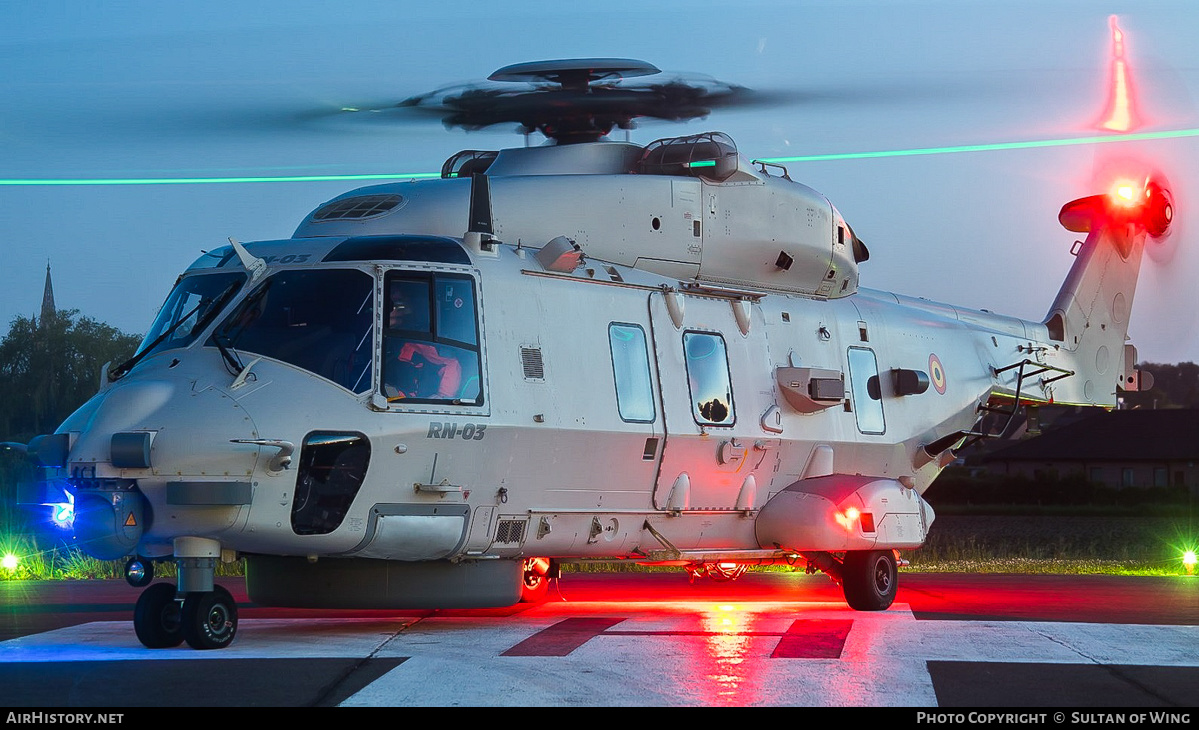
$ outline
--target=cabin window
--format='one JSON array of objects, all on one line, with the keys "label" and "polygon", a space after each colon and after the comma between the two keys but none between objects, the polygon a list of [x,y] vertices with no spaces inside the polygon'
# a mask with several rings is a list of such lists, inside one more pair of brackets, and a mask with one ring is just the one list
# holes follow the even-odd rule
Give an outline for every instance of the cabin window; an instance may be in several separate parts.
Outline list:
[{"label": "cabin window", "polygon": [[609,327],[609,336],[613,365],[616,395],[619,415],[625,422],[650,423],[655,420],[656,412],[654,402],[646,337],[643,328],[634,324],[612,323]]},{"label": "cabin window", "polygon": [[433,403],[478,405],[483,403],[476,300],[474,279],[465,275],[405,272],[389,272],[385,281],[384,336],[384,359],[382,365],[383,394],[390,403]]},{"label": "cabin window", "polygon": [[346,515],[364,480],[370,457],[370,441],[361,433],[313,432],[306,437],[302,446],[291,513],[292,530],[299,535],[329,534],[339,527]]},{"label": "cabin window", "polygon": [[283,270],[269,277],[250,293],[207,342],[235,354],[245,365],[247,361],[240,353],[251,353],[282,361],[316,374],[356,393],[369,392],[371,357],[374,341],[373,278],[364,272],[354,269]]},{"label": "cabin window", "polygon": [[[863,348],[848,348],[848,358],[853,404],[858,430],[866,434],[881,434],[885,432],[885,422],[881,394],[878,388],[878,369],[875,354],[872,350]],[[870,387],[871,378],[876,384],[875,388]]]},{"label": "cabin window", "polygon": [[732,426],[735,421],[730,375],[725,342],[719,334],[692,331],[684,333],[683,341],[689,388],[693,406],[693,415],[696,422],[701,425]]}]

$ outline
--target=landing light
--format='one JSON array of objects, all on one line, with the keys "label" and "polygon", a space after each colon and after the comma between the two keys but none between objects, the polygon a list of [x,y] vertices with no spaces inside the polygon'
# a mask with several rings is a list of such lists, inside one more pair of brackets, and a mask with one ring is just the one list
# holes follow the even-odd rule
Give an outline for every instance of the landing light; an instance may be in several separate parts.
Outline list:
[{"label": "landing light", "polygon": [[45,505],[51,508],[51,519],[55,526],[62,529],[70,529],[73,525],[75,514],[72,494],[66,491],[67,502],[55,503],[48,503]]}]

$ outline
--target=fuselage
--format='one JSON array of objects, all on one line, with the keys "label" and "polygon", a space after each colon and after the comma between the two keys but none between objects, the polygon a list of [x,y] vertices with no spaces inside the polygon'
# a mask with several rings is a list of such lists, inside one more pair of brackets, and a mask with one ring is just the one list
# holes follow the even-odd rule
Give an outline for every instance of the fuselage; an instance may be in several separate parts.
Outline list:
[{"label": "fuselage", "polygon": [[[922,448],[949,433],[968,430],[998,384],[992,369],[1009,363],[1044,327],[867,290],[839,300],[680,285],[678,279],[590,260],[570,272],[546,271],[531,250],[503,244],[483,254],[454,239],[419,237],[334,238],[251,243],[247,250],[269,263],[260,281],[245,284],[219,315],[181,346],[154,351],[65,422],[59,432],[74,433],[68,472],[77,486],[135,485],[148,501],[140,554],[168,554],[179,535],[203,535],[237,552],[424,560],[478,556],[638,557],[662,548],[642,529],[647,521],[679,551],[761,551],[750,517],[782,489],[802,479],[845,473],[891,478],[921,493],[945,464]],[[404,341],[428,342],[463,360],[456,393],[397,398],[388,380]],[[389,287],[400,281],[430,286],[436,323],[458,317],[454,334],[426,324],[411,330],[391,327]],[[227,248],[201,258],[176,287],[196,289],[204,277],[221,277],[208,291],[248,277]],[[150,434],[146,467],[113,465],[113,434]],[[900,395],[891,372],[928,372],[932,382],[923,392]],[[796,377],[819,380],[819,392],[805,387],[798,406],[783,392]],[[240,333],[233,327],[252,310],[266,325]],[[285,448],[255,442],[291,443],[294,457],[284,469],[275,460]],[[728,413],[704,409],[716,399]],[[218,340],[239,364],[229,365]]]}]

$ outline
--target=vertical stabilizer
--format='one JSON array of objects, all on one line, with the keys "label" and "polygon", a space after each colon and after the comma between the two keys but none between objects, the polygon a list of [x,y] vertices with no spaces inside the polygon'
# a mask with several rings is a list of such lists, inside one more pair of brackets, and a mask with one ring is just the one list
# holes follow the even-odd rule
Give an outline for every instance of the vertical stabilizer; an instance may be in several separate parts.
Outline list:
[{"label": "vertical stabilizer", "polygon": [[1063,207],[1058,219],[1069,230],[1088,233],[1074,263],[1045,320],[1050,339],[1064,356],[1062,365],[1075,372],[1074,376],[1063,380],[1055,390],[1055,400],[1061,402],[1112,407],[1116,406],[1116,387],[1128,382],[1124,353],[1128,322],[1143,254],[1147,240],[1164,237],[1168,232],[1173,215],[1173,205],[1168,190],[1152,179],[1136,184],[1118,184],[1109,195],[1098,195],[1074,201]]}]

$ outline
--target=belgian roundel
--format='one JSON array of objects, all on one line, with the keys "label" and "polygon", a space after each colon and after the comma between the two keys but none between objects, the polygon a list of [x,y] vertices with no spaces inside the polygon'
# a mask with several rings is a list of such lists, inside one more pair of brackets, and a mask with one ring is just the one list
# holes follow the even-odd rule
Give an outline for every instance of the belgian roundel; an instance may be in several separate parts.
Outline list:
[{"label": "belgian roundel", "polygon": [[929,372],[932,385],[939,394],[944,394],[946,391],[947,381],[945,371],[943,366],[936,354],[930,354],[929,361]]}]

